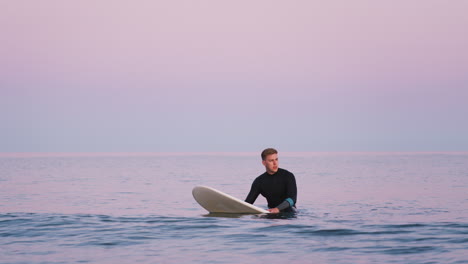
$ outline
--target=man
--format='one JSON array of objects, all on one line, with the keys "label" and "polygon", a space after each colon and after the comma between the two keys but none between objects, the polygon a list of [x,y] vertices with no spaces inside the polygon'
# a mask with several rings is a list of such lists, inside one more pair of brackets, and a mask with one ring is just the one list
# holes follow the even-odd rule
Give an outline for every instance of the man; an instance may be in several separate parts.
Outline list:
[{"label": "man", "polygon": [[294,175],[289,171],[279,168],[278,157],[278,151],[272,148],[267,148],[261,153],[262,163],[266,167],[266,172],[256,178],[253,183],[250,191],[245,201],[248,203],[253,204],[257,198],[259,194],[262,194],[267,200],[270,213],[289,212],[295,211],[295,207],[297,196],[297,189]]}]

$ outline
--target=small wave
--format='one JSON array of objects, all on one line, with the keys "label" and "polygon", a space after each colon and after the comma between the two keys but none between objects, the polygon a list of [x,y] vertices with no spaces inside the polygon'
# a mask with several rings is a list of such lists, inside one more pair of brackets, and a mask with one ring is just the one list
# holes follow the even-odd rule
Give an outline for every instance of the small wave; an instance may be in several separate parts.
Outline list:
[{"label": "small wave", "polygon": [[226,229],[227,226],[214,222],[209,219],[203,221],[198,218],[168,217],[153,216],[145,217],[118,217],[103,215],[71,215],[49,214],[29,214],[19,213],[17,214],[6,214],[0,215],[0,237],[9,238],[0,242],[0,245],[7,243],[27,243],[27,241],[41,241],[43,242],[59,240],[66,240],[63,245],[92,246],[108,246],[129,245],[145,243],[145,241],[166,239],[172,236],[191,238],[197,233],[206,233],[198,230],[209,230],[212,232],[218,228]]},{"label": "small wave", "polygon": [[399,247],[382,250],[380,252],[384,254],[394,255],[411,254],[416,254],[430,252],[441,252],[442,250],[441,248],[433,246],[408,246],[406,247]]},{"label": "small wave", "polygon": [[454,239],[450,239],[446,240],[450,243],[457,244],[468,244],[468,238],[455,238]]},{"label": "small wave", "polygon": [[367,234],[364,232],[362,232],[350,229],[319,229],[321,230],[301,231],[297,232],[300,233],[305,233],[313,235],[324,236],[341,236],[358,235]]},{"label": "small wave", "polygon": [[351,250],[354,248],[348,247],[335,247],[331,246],[333,247],[318,248],[314,250],[317,252],[322,252],[320,251],[329,252],[335,252]]}]

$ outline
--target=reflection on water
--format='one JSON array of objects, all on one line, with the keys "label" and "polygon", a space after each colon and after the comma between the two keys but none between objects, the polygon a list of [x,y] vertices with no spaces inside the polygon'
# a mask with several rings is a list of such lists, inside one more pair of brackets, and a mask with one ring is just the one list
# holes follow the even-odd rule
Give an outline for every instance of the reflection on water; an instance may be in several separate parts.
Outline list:
[{"label": "reflection on water", "polygon": [[212,217],[229,218],[237,218],[253,216],[257,216],[257,214],[249,214],[231,213],[209,213],[202,216],[207,217]]},{"label": "reflection on water", "polygon": [[[421,263],[467,263],[468,236],[468,153],[284,153],[280,155],[280,165],[296,174],[298,186],[298,213],[248,215],[240,214],[209,214],[195,202],[190,192],[195,185],[208,185],[241,199],[245,198],[253,179],[263,172],[256,153],[198,154],[84,155],[9,156],[4,154],[0,159],[0,257],[2,263],[137,263],[285,263]],[[255,204],[266,209],[266,200],[260,196]]]},{"label": "reflection on water", "polygon": [[282,213],[274,214],[248,214],[228,213],[211,213],[203,215],[205,217],[211,217],[230,218],[237,218],[248,217],[266,219],[290,219],[297,218],[297,213],[295,212],[280,212]]},{"label": "reflection on water", "polygon": [[280,212],[282,213],[272,214],[266,214],[258,215],[259,218],[266,219],[292,219],[297,218],[297,212]]}]

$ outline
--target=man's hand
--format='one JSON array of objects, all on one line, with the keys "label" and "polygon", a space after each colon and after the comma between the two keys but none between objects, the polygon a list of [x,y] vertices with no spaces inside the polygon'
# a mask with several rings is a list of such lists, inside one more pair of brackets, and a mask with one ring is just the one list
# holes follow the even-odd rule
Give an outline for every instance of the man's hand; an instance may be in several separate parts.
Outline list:
[{"label": "man's hand", "polygon": [[277,208],[272,208],[267,210],[271,213],[274,213],[275,214],[280,212],[281,211]]}]

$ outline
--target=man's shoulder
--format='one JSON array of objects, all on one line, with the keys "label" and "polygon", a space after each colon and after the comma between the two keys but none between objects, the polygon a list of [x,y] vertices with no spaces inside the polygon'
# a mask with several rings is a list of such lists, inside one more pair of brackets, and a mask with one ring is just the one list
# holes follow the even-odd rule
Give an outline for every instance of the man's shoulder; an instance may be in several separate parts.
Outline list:
[{"label": "man's shoulder", "polygon": [[257,176],[256,180],[259,180],[267,176],[269,174],[266,172],[262,173],[261,175]]},{"label": "man's shoulder", "polygon": [[285,175],[289,175],[294,176],[294,174],[287,170],[286,169],[278,168],[278,171],[283,174]]}]

